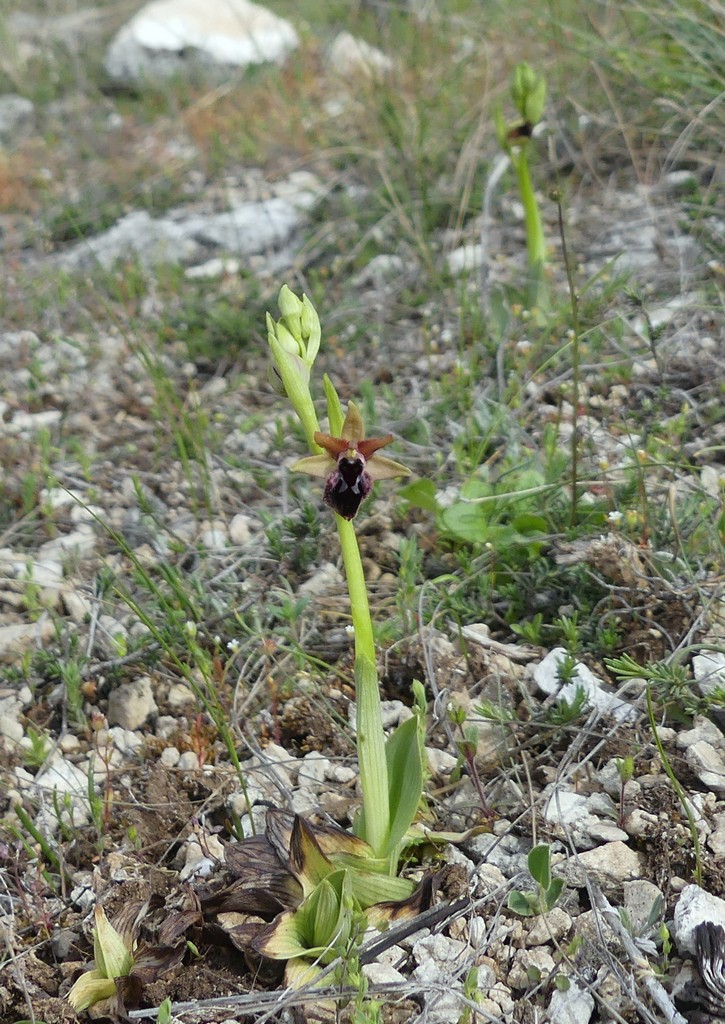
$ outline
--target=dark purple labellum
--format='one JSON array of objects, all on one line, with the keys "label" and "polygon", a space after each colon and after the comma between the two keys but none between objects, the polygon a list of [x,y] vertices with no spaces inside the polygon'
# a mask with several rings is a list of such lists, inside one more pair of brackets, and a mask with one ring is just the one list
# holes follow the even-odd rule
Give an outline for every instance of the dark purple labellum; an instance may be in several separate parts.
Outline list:
[{"label": "dark purple labellum", "polygon": [[365,461],[363,457],[349,458],[344,455],[339,455],[337,467],[328,477],[325,485],[324,502],[342,517],[351,521],[357,513],[362,502],[369,494],[372,488],[372,479],[365,469]]}]

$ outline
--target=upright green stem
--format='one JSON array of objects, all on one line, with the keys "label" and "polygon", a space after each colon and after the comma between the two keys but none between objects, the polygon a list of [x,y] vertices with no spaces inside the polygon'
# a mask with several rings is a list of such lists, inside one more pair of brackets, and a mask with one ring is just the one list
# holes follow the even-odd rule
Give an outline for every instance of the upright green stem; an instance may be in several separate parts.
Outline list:
[{"label": "upright green stem", "polygon": [[[375,655],[374,637],[364,574],[356,535],[352,523],[335,514],[349,591],[354,632],[358,756],[363,797],[363,836],[372,847],[376,857],[382,858],[386,851],[391,829],[387,763]],[[320,334],[318,315],[305,297],[301,302],[286,286],[280,293],[280,308],[284,314],[282,320],[276,322],[267,314],[268,339],[276,370],[288,398],[303,426],[310,451],[315,455],[321,451],[315,440],[319,425],[309,386],[310,370],[319,346]],[[324,378],[330,428],[336,436],[344,424],[339,397],[329,378]]]},{"label": "upright green stem", "polygon": [[545,311],[549,305],[548,289],[544,275],[546,260],[546,247],[542,221],[531,178],[525,147],[512,158],[525,216],[525,227],[530,278],[529,297],[530,303]]},{"label": "upright green stem", "polygon": [[580,357],[579,338],[580,334],[579,315],[579,300],[575,285],[572,266],[570,260],[563,217],[561,195],[558,189],[551,192],[557,205],[558,225],[567,280],[572,318],[572,431],[571,440],[571,470],[572,474],[571,489],[572,498],[571,502],[570,525],[575,525],[577,517],[578,497],[578,471],[579,437],[578,418],[580,387]]},{"label": "upright green stem", "polygon": [[390,829],[388,794],[388,777],[378,679],[376,667],[374,638],[365,579],[356,534],[352,522],[336,516],[338,531],[349,591],[354,632],[357,723],[357,743],[365,826],[365,838],[377,856],[383,856]]},{"label": "upright green stem", "polygon": [[366,585],[358,543],[353,523],[336,515],[336,520],[349,591],[354,632],[355,650],[356,659],[363,654],[375,664],[375,650],[373,632]]},{"label": "upright green stem", "polygon": [[524,206],[527,249],[530,264],[534,265],[539,264],[543,265],[546,259],[546,252],[542,221],[529,170],[526,153],[522,150],[514,161],[520,195]]}]

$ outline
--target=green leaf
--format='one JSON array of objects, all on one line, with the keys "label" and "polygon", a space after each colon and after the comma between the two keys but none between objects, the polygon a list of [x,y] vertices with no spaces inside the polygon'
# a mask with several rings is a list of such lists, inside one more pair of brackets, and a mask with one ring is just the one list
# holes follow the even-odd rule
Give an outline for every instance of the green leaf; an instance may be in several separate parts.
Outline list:
[{"label": "green leaf", "polygon": [[283,912],[276,917],[272,924],[260,930],[253,942],[254,949],[260,954],[270,959],[281,960],[286,960],[311,954],[306,932],[307,922],[304,912],[299,907],[297,910]]},{"label": "green leaf", "polygon": [[534,911],[526,895],[518,890],[512,890],[508,896],[507,903],[508,909],[522,916],[533,916]]},{"label": "green leaf", "polygon": [[486,540],[489,527],[488,516],[481,506],[461,502],[457,502],[442,511],[441,516],[441,525],[446,532],[459,539],[471,543],[481,543]]},{"label": "green leaf", "polygon": [[564,887],[564,880],[560,878],[554,878],[547,888],[545,894],[547,906],[547,909],[551,909],[555,905],[559,898]]},{"label": "green leaf", "polygon": [[[287,986],[295,991],[307,986],[314,986],[315,979],[322,973],[323,968],[306,960],[295,959],[289,962],[286,967],[284,979]],[[318,1005],[326,1005],[327,1000]]]},{"label": "green leaf", "polygon": [[414,507],[423,509],[434,514],[438,514],[439,508],[435,495],[436,489],[433,481],[423,478],[414,481],[401,488],[398,492],[401,497],[407,501]]},{"label": "green leaf", "polygon": [[514,516],[512,520],[512,525],[515,530],[521,534],[527,536],[534,534],[548,533],[548,523],[544,517],[534,513],[528,512],[521,512]]},{"label": "green leaf", "polygon": [[356,657],[355,669],[357,708],[358,755],[365,813],[356,821],[356,833],[369,843],[375,856],[383,856],[390,830],[388,775],[381,716],[378,677],[375,662],[365,655],[361,654]]},{"label": "green leaf", "polygon": [[73,985],[66,998],[75,1011],[84,1010],[98,1002],[112,998],[116,993],[116,985],[114,979],[103,977],[97,968],[82,974]]},{"label": "green leaf", "polygon": [[309,894],[326,878],[334,871],[333,865],[322,851],[308,823],[300,816],[296,815],[290,839],[290,866],[294,874],[301,883],[305,895]]},{"label": "green leaf", "polygon": [[495,132],[499,145],[504,152],[509,152],[510,148],[510,144],[508,138],[508,125],[505,120],[500,107],[496,107],[493,112]]},{"label": "green leaf", "polygon": [[112,979],[129,975],[135,961],[131,950],[117,930],[111,925],[102,907],[96,903],[95,912],[94,945],[94,955],[96,966],[102,977]]},{"label": "green leaf", "polygon": [[[366,909],[382,902],[397,901],[407,899],[415,889],[415,883],[409,879],[396,877],[390,875],[352,869],[350,873],[350,881],[353,894],[362,909]],[[387,860],[383,862],[387,868],[388,864]]]},{"label": "green leaf", "polygon": [[417,715],[400,724],[386,742],[386,758],[388,770],[390,825],[386,854],[391,854],[400,843],[415,818],[419,808],[424,785],[424,767],[421,746],[421,732],[420,719]]},{"label": "green leaf", "polygon": [[312,927],[312,945],[316,948],[329,946],[336,938],[341,915],[340,896],[330,879],[326,879],[318,885],[311,897],[304,911]]},{"label": "green leaf", "polygon": [[544,890],[548,890],[552,883],[550,869],[550,848],[548,844],[540,844],[532,849],[528,856],[528,865],[529,871],[532,876]]},{"label": "green leaf", "polygon": [[172,1003],[170,998],[166,997],[159,1006],[157,1017],[157,1024],[171,1024],[171,1015]]}]

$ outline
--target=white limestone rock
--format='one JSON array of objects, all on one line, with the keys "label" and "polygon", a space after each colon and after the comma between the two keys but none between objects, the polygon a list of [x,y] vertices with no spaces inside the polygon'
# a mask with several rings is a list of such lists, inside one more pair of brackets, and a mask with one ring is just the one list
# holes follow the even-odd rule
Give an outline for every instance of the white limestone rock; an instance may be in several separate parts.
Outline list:
[{"label": "white limestone rock", "polygon": [[298,770],[298,786],[319,793],[322,788],[330,768],[330,760],[317,751],[313,750],[308,752],[303,758]]},{"label": "white limestone rock", "polygon": [[626,841],[628,837],[626,832],[615,824],[616,810],[610,798],[605,793],[587,796],[572,791],[555,782],[544,788],[544,795],[548,796],[543,812],[545,820],[555,826],[559,826],[565,835],[571,835],[577,849],[590,849],[603,842]]},{"label": "white limestone rock", "polygon": [[190,70],[219,73],[267,62],[281,63],[299,44],[298,34],[292,24],[261,5],[244,0],[155,0],[142,8],[118,33],[112,41],[105,56],[105,69],[110,78],[120,85],[135,85],[162,80]]},{"label": "white limestone rock", "polygon": [[35,106],[31,100],[14,93],[10,93],[0,96],[0,139],[5,141],[12,138],[18,130],[32,123],[35,112]]},{"label": "white limestone rock", "polygon": [[567,884],[577,887],[584,887],[586,875],[590,875],[605,891],[610,891],[613,886],[621,885],[623,882],[640,878],[644,872],[645,858],[642,854],[631,849],[624,842],[614,841],[580,854],[563,864],[559,864],[555,873],[563,876]]},{"label": "white limestone rock", "polygon": [[371,78],[385,75],[393,69],[394,64],[390,57],[377,48],[354,36],[348,32],[341,32],[335,39],[328,53],[328,62],[331,69],[341,76],[346,78],[359,74]]},{"label": "white limestone rock", "polygon": [[725,927],[725,901],[709,893],[697,885],[692,884],[685,887],[677,903],[674,913],[674,937],[681,954],[688,953],[695,956],[695,942],[694,933],[697,926],[705,921]]},{"label": "white limestone rock", "polygon": [[628,914],[637,934],[643,934],[654,910],[659,901],[663,901],[663,894],[655,884],[645,879],[638,879],[633,881],[625,882],[623,887],[624,907]]},{"label": "white limestone rock", "polygon": [[549,911],[536,917],[526,936],[526,947],[533,947],[562,941],[569,932],[572,925],[572,919],[568,913],[559,907],[554,907]]},{"label": "white limestone rock", "polygon": [[60,261],[63,267],[73,270],[82,269],[97,264],[109,271],[117,261],[135,257],[143,268],[150,268],[158,264],[192,261],[200,252],[200,246],[186,231],[183,225],[168,218],[152,218],[146,210],[139,210],[128,213],[107,230],[94,238],[85,239],[62,254]]},{"label": "white limestone rock", "polygon": [[717,651],[708,651],[693,657],[693,672],[697,687],[702,695],[706,696],[714,690],[720,688],[725,688],[725,654]]},{"label": "white limestone rock", "polygon": [[48,614],[43,614],[35,623],[13,623],[0,626],[0,664],[15,664],[23,652],[34,646],[41,647],[55,635],[55,627]]},{"label": "white limestone rock", "polygon": [[50,799],[45,801],[38,816],[38,826],[53,835],[60,827],[55,811],[54,802],[61,808],[61,817],[64,823],[73,826],[86,825],[90,820],[90,809],[88,799],[88,766],[84,769],[70,762],[58,752],[50,757],[34,780],[36,786],[57,796],[57,802]]},{"label": "white limestone rock", "polygon": [[507,978],[508,985],[514,989],[527,989],[533,987],[538,981],[546,978],[555,970],[555,963],[550,953],[543,947],[536,947],[531,949],[520,949],[515,952],[512,965]]},{"label": "white limestone rock", "polygon": [[446,260],[449,271],[454,277],[465,273],[471,273],[479,271],[483,261],[484,252],[483,246],[477,243],[469,243],[454,250],[446,255]]},{"label": "white limestone rock", "polygon": [[158,712],[150,678],[145,675],[131,682],[122,684],[111,691],[108,701],[108,721],[110,725],[118,725],[127,730],[133,730],[138,729],[145,724],[147,720]]},{"label": "white limestone rock", "polygon": [[634,719],[638,714],[636,708],[604,689],[604,684],[584,663],[577,663],[572,682],[562,685],[559,676],[559,668],[566,657],[566,651],[560,647],[550,651],[542,661],[532,667],[533,679],[541,691],[548,695],[555,695],[566,700],[571,704],[576,697],[577,689],[581,688],[585,691],[588,704],[604,714],[612,716],[618,722]]},{"label": "white limestone rock", "polygon": [[554,1024],[588,1024],[594,1010],[595,1002],[594,998],[589,991],[578,986],[575,980],[570,980],[569,988],[565,992],[557,989],[553,992],[547,1012],[546,1020]]}]

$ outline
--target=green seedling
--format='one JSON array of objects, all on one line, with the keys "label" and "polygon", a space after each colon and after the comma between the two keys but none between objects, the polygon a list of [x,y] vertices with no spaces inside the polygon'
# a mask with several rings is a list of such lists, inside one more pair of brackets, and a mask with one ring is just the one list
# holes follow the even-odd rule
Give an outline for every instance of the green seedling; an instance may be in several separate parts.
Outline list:
[{"label": "green seedling", "polygon": [[[479,974],[477,967],[472,967],[467,974],[464,983],[463,995],[470,1004],[478,1005],[482,1002],[483,996],[478,984]],[[473,1024],[474,1018],[478,1016],[471,1005],[467,1005],[463,1010],[458,1020],[458,1024]]]},{"label": "green seedling", "polygon": [[509,894],[507,904],[509,909],[522,916],[532,916],[548,912],[556,905],[564,886],[564,881],[560,878],[552,878],[550,867],[550,846],[546,844],[540,844],[531,850],[528,857],[528,869],[536,884],[536,890],[528,892],[513,889]]},{"label": "green seedling", "polygon": [[158,1007],[157,1018],[157,1024],[171,1024],[172,1018],[172,1003],[170,998],[166,997]]},{"label": "green seedling", "polygon": [[511,625],[512,632],[531,644],[540,645],[542,641],[543,613],[538,612],[530,620],[523,622]]},{"label": "green seedling", "polygon": [[94,912],[95,924],[93,931],[94,967],[80,975],[67,995],[68,1001],[75,1011],[96,1007],[99,1017],[105,1011],[112,1018],[125,1017],[122,991],[117,985],[118,979],[133,978],[140,984],[149,983],[180,962],[186,948],[182,942],[174,946],[152,947],[137,943],[137,930],[146,909],[145,905],[132,903],[125,906],[113,923],[109,921],[101,905],[97,904]]},{"label": "green seedling", "polygon": [[578,612],[574,611],[571,616],[563,615],[554,620],[553,626],[561,632],[565,648],[569,655],[576,655],[581,650],[581,642],[579,632]]},{"label": "green seedling", "polygon": [[519,118],[514,124],[507,123],[500,109],[495,114],[495,126],[499,144],[510,160],[515,172],[520,196],[524,209],[529,275],[528,288],[528,300],[531,307],[546,311],[549,307],[549,293],[546,275],[547,252],[540,209],[536,198],[529,167],[529,153],[533,131],[543,116],[546,97],[546,82],[542,75],[538,75],[528,63],[522,62],[514,68],[511,85],[511,97]]},{"label": "green seedling", "polygon": [[[466,712],[464,706],[451,704],[448,710],[451,723],[455,726],[459,734],[456,744],[459,752],[460,766],[466,765],[471,780],[477,793],[481,807],[483,818],[492,819],[496,816],[486,798],[476,762],[476,755],[478,747],[479,730],[474,726],[466,726]],[[493,715],[486,715],[482,708],[476,708],[477,712],[482,714],[486,717],[501,721],[509,720],[504,718],[496,718],[496,710],[492,707]]]},{"label": "green seedling", "polygon": [[560,697],[554,706],[549,709],[546,714],[546,722],[550,725],[561,727],[569,726],[578,719],[583,713],[588,701],[586,690],[581,686],[577,686],[571,702],[564,697]]},{"label": "green seedling", "polygon": [[46,735],[35,730],[32,726],[28,726],[26,730],[26,736],[30,744],[25,751],[23,757],[26,764],[31,767],[40,768],[48,756],[52,748],[52,744]]},{"label": "green seedling", "polygon": [[655,944],[652,939],[653,934],[659,936],[659,927],[662,921],[665,906],[663,897],[659,894],[653,902],[646,920],[638,928],[625,907],[618,908],[617,912],[622,924],[632,938],[636,940],[644,952],[654,953],[656,948]]}]

